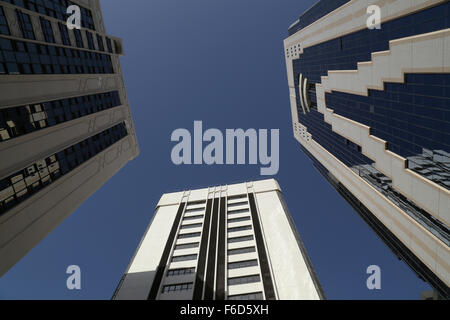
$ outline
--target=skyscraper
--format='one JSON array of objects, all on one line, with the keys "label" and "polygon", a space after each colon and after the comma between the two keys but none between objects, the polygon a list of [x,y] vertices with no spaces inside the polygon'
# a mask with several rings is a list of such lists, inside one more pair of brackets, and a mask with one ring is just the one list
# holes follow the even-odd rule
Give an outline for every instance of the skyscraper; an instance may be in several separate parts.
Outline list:
[{"label": "skyscraper", "polygon": [[449,297],[450,267],[450,88],[450,3],[446,1],[374,1],[380,10],[381,24],[376,26],[377,7],[368,7],[372,1],[360,0],[319,1],[289,27],[289,36],[284,42],[294,135],[303,150],[312,160],[315,166],[395,253],[444,297]]},{"label": "skyscraper", "polygon": [[[123,53],[121,39],[106,35],[98,0],[69,1],[65,0],[9,0],[0,2],[0,277],[53,229],[139,152],[121,70],[120,57]],[[69,30],[66,24],[67,17],[66,10],[71,5],[79,5],[81,14],[81,29]]]},{"label": "skyscraper", "polygon": [[283,199],[278,183],[273,179],[166,194],[161,197],[152,220],[132,260],[115,293],[113,299],[202,300],[255,300],[296,299],[323,299],[322,290]]}]

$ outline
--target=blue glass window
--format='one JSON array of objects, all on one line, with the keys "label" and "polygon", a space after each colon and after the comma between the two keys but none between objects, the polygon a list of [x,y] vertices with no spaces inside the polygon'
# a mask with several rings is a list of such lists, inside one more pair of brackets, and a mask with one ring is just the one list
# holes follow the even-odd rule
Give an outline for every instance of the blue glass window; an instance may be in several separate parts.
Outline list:
[{"label": "blue glass window", "polygon": [[388,149],[408,159],[409,168],[414,170],[422,176],[450,189],[450,74],[406,74],[405,83],[385,83],[384,91],[376,90],[369,90],[369,97],[338,92],[326,93],[326,106],[333,109],[335,113],[371,127],[371,134],[388,142]]},{"label": "blue glass window", "polygon": [[104,131],[81,142],[71,146],[62,151],[52,155],[42,160],[31,164],[25,169],[19,171],[4,179],[0,180],[0,215],[3,214],[49,185],[106,149],[115,143],[128,135],[125,123],[121,123]]},{"label": "blue glass window", "polygon": [[86,35],[88,46],[89,49],[94,50],[95,50],[94,42],[92,33],[91,33],[88,31],[86,31]]},{"label": "blue glass window", "polygon": [[4,13],[4,9],[0,6],[0,34],[9,35],[10,35],[10,32],[9,27],[7,22],[6,17]]},{"label": "blue glass window", "polygon": [[60,31],[61,39],[64,45],[69,46],[71,45],[70,37],[68,31],[68,29],[66,25],[61,23],[58,23],[59,31]]},{"label": "blue glass window", "polygon": [[84,45],[81,33],[81,31],[77,29],[73,29],[74,34],[76,42],[76,46],[79,48],[84,48]]},{"label": "blue glass window", "polygon": [[50,127],[72,120],[118,106],[121,104],[118,91],[109,92],[82,96],[58,100],[43,102],[22,106],[0,109],[0,142],[11,139],[37,131],[44,128]]},{"label": "blue glass window", "polygon": [[27,14],[18,10],[16,10],[18,21],[24,38],[32,40],[35,40],[35,36],[30,16]]},{"label": "blue glass window", "polygon": [[53,32],[52,26],[50,21],[41,17],[40,16],[40,20],[41,26],[44,36],[46,42],[55,43],[55,38]]},{"label": "blue glass window", "polygon": [[29,42],[6,39],[0,37],[0,51],[2,59],[0,61],[0,70],[4,69],[4,73],[9,74],[109,74],[114,73],[111,58],[108,54],[104,54],[50,45],[42,45]]},{"label": "blue glass window", "polygon": [[97,40],[99,51],[105,51],[103,41],[102,35],[101,37],[98,33],[97,36]]},{"label": "blue glass window", "polygon": [[71,5],[76,5],[80,7],[81,19],[81,26],[88,29],[95,30],[95,25],[93,19],[92,11],[78,4],[71,1],[65,0],[4,0],[4,1],[29,10],[35,12],[60,20],[65,22],[69,16],[66,12],[68,7]]}]

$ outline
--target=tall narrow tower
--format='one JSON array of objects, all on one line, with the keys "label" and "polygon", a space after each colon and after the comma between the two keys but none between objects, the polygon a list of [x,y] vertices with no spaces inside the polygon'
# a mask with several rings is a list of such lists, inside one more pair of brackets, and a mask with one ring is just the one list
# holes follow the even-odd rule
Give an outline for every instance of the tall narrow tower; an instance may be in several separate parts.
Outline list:
[{"label": "tall narrow tower", "polygon": [[[129,161],[138,155],[139,151],[125,89],[119,58],[123,53],[121,39],[106,35],[98,0],[69,1],[63,0],[10,0],[0,2],[0,277],[64,219]],[[72,5],[78,5],[81,11],[81,29],[68,30],[66,9]]]},{"label": "tall narrow tower", "polygon": [[153,219],[112,299],[205,300],[255,300],[296,299],[324,299],[321,288],[282,196],[280,188],[275,180],[264,180],[167,194],[163,195],[157,206]]},{"label": "tall narrow tower", "polygon": [[[316,167],[394,252],[444,297],[450,298],[450,65],[450,2],[441,0],[416,1],[322,0],[307,11],[289,28],[289,36],[284,42],[294,136]],[[373,25],[379,15],[380,25]]]}]

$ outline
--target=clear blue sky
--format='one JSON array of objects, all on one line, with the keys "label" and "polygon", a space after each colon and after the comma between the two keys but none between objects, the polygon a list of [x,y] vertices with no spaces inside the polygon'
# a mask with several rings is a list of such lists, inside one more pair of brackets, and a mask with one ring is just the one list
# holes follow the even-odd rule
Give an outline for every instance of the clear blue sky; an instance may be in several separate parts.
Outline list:
[{"label": "clear blue sky", "polygon": [[[152,216],[155,205],[163,193],[264,178],[259,175],[259,166],[174,166],[170,159],[172,131],[178,128],[192,129],[194,120],[202,120],[205,128],[255,128],[280,129],[280,172],[276,176],[327,297],[331,299],[416,299],[428,286],[391,253],[363,221],[314,168],[293,137],[292,133],[288,91],[282,41],[287,35],[288,26],[306,9],[313,4],[312,0],[102,0],[103,14],[108,34],[124,38],[125,55],[122,59],[122,65],[142,155],[131,162],[98,191],[13,268],[0,279],[0,299],[110,299]],[[382,290],[370,292],[366,287],[366,268],[373,264],[380,265],[382,273]],[[66,290],[66,267],[73,264],[81,266],[82,291]]]}]

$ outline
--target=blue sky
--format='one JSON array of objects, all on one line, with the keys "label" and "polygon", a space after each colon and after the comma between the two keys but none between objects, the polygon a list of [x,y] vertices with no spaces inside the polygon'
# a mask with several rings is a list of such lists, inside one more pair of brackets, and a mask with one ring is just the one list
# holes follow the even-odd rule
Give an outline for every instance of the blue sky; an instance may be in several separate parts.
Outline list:
[{"label": "blue sky", "polygon": [[[363,221],[314,168],[293,137],[292,133],[288,91],[282,41],[287,35],[288,26],[306,9],[313,4],[313,0],[110,0],[101,0],[107,33],[123,38],[125,55],[122,59],[122,66],[141,151],[140,157],[131,162],[109,181],[14,267],[0,279],[0,299],[110,299],[152,216],[156,204],[163,193],[265,178],[259,175],[259,166],[174,166],[169,156],[174,143],[170,142],[171,132],[178,128],[186,128],[192,132],[194,120],[202,120],[204,128],[218,128],[224,132],[228,128],[280,129],[280,170],[276,178],[282,187],[284,196],[327,297],[331,299],[417,299],[422,291],[430,288],[403,263],[399,261]],[[82,290],[70,292],[66,287],[66,267],[73,264],[81,266]],[[366,268],[373,264],[381,266],[382,290],[369,291],[366,286]]]}]

